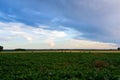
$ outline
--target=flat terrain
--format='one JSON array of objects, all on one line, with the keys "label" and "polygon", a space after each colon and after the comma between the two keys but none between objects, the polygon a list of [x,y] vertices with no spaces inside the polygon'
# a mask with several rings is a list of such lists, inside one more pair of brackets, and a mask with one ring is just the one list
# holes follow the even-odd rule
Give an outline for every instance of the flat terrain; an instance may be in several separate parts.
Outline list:
[{"label": "flat terrain", "polygon": [[0,80],[120,80],[120,54],[118,51],[117,53],[111,52],[113,53],[107,52],[107,54],[103,52],[98,53],[96,52],[74,52],[13,52],[15,53],[9,52],[4,52],[0,54]]}]

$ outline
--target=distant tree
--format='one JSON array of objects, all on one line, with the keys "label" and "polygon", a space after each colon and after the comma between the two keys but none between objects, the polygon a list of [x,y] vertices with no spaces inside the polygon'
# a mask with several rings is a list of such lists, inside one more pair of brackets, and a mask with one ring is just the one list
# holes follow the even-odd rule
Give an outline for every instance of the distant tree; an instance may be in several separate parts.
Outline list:
[{"label": "distant tree", "polygon": [[3,51],[3,46],[0,46],[0,52]]},{"label": "distant tree", "polygon": [[15,51],[27,51],[24,49],[18,48],[20,49],[15,49]]},{"label": "distant tree", "polygon": [[120,47],[117,49],[120,50]]}]

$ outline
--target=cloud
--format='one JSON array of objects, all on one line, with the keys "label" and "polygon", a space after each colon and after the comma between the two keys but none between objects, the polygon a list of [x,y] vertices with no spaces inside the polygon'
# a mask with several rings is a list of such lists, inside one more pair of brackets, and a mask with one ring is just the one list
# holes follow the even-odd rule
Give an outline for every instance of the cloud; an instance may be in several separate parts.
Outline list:
[{"label": "cloud", "polygon": [[45,43],[48,45],[52,48],[55,46],[55,43],[53,39],[48,39],[48,41],[47,39]]},{"label": "cloud", "polygon": [[107,43],[95,41],[87,40],[78,40],[72,39],[71,42],[74,43],[74,46],[79,49],[80,48],[87,49],[85,48],[90,49],[116,49],[118,45],[117,45],[114,43]]},{"label": "cloud", "polygon": [[[2,4],[1,10],[2,12],[2,7],[4,8],[3,11],[3,12],[4,13],[0,12],[0,17],[5,18],[3,19],[11,21],[16,18],[17,18],[16,20],[20,22],[24,22],[25,24],[29,24],[33,25],[37,23],[39,24],[43,24],[55,26],[60,24],[61,25],[66,26],[70,28],[72,28],[80,32],[84,33],[83,37],[88,39],[91,40],[99,41],[104,42],[111,42],[120,44],[119,43],[120,35],[118,34],[119,32],[120,26],[119,28],[120,22],[119,24],[120,18],[120,9],[119,11],[120,5],[119,6],[120,2],[119,0],[89,0],[91,1],[85,0],[68,0],[70,1],[64,0],[59,0],[50,1],[46,0],[42,1],[34,0],[35,1],[23,0],[25,1],[18,0],[17,2],[14,0],[12,1],[16,2],[15,4],[9,1],[10,0],[5,0],[3,5]],[[7,9],[6,10],[6,12],[4,12],[4,9]],[[10,13],[14,14],[16,15],[11,15]],[[10,7],[9,10],[8,9],[7,11],[8,7]],[[4,6],[4,5],[8,5],[5,7]],[[81,35],[77,37],[81,37]]]},{"label": "cloud", "polygon": [[[61,26],[62,30],[57,30],[45,29],[47,28],[51,28],[44,25],[39,26],[41,25],[37,26],[39,27],[31,26],[27,25],[23,23],[7,22],[0,22],[0,41],[5,41],[9,42],[8,43],[5,43],[4,44],[4,45],[8,45],[8,44],[9,43],[10,43],[9,45],[12,45],[15,47],[15,46],[18,47],[21,45],[22,48],[39,48],[37,49],[42,48],[78,48],[76,49],[83,48],[97,48],[95,47],[100,48],[114,48],[118,45],[111,43],[106,43],[94,41],[88,40],[83,37],[82,38],[83,33],[81,33],[71,28]],[[75,37],[80,36],[81,34],[81,39],[79,40],[75,39]],[[36,47],[35,45],[36,43]],[[33,46],[35,47],[32,47]]]},{"label": "cloud", "polygon": [[114,43],[107,43],[95,41],[88,40],[82,39],[84,40],[70,39],[63,42],[59,43],[56,44],[60,46],[56,46],[56,48],[60,49],[58,48],[63,49],[65,49],[63,48],[68,49],[117,49],[117,47],[118,45]]},{"label": "cloud", "polygon": [[[120,2],[119,0],[89,0],[91,1],[85,0],[73,0],[65,1],[67,0],[63,0],[59,1],[55,1],[55,4],[50,4],[57,9],[59,14],[61,13],[64,17],[68,19],[69,21],[65,23],[63,23],[64,27],[66,25],[71,25],[73,26],[69,26],[83,33],[84,33],[83,37],[90,39],[90,40],[94,40],[104,42],[109,42],[118,43],[119,45],[120,35],[117,33],[119,33],[120,27],[120,10],[119,11],[120,5],[119,6]],[[53,19],[53,22],[56,21],[58,22],[60,20],[56,18],[57,19]],[[54,5],[57,4],[59,5]],[[70,21],[71,20],[73,21]]]},{"label": "cloud", "polygon": [[[45,0],[41,1],[35,0],[36,1],[23,0],[25,1],[18,0],[15,4],[9,1],[10,0],[5,0],[3,4],[1,3],[0,21],[4,21],[5,22],[0,22],[0,41],[16,42],[17,44],[19,41],[19,44],[24,43],[28,43],[34,45],[31,43],[43,43],[53,47],[52,48],[58,47],[60,43],[70,44],[69,49],[70,47],[75,48],[75,45],[71,44],[73,43],[77,44],[78,43],[82,44],[83,43],[87,43],[83,45],[84,46],[86,45],[86,48],[89,48],[86,44],[90,44],[91,47],[93,44],[96,49],[95,43],[98,46],[113,47],[113,45],[108,43],[114,43],[119,44],[120,37],[119,33],[120,27],[120,9],[119,11],[120,5],[119,6],[120,2],[119,0],[89,0],[91,1],[85,0],[68,0],[70,1],[64,0],[57,0],[51,1]],[[80,44],[78,47],[82,48]],[[71,39],[73,39],[73,42],[71,42]],[[67,47],[66,45],[64,48]],[[14,3],[15,0],[13,0]],[[80,41],[83,40],[85,41]]]},{"label": "cloud", "polygon": [[[68,33],[69,32],[73,31],[72,29],[71,31],[67,29],[63,31],[56,30],[44,29],[48,26],[44,27],[46,26],[43,27],[43,25],[39,26],[41,25],[37,26],[39,27],[31,26],[21,23],[7,22],[0,22],[0,34],[2,37],[0,39],[2,40],[6,40],[6,39],[10,41],[11,40],[16,40],[21,39],[19,40],[23,39],[21,40],[27,40],[28,42],[43,41],[51,46],[54,46],[55,45],[54,40],[65,38],[70,37]],[[17,41],[20,42],[22,41]],[[72,36],[71,37],[72,39]]]}]

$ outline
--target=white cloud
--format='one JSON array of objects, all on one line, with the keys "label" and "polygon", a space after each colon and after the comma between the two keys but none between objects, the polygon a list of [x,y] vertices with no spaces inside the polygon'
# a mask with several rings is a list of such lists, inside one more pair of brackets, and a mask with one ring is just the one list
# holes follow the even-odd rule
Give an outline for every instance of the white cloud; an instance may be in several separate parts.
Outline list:
[{"label": "white cloud", "polygon": [[55,48],[62,48],[65,49],[63,48],[68,49],[117,49],[117,46],[119,45],[112,43],[107,43],[95,41],[88,40],[82,39],[84,40],[68,39],[70,40],[67,40],[63,42],[59,43],[61,44],[58,43],[57,45],[60,45]]},{"label": "white cloud", "polygon": [[116,49],[117,45],[113,43],[107,43],[95,41],[87,40],[77,40],[73,39],[71,42],[76,44],[73,44],[77,47],[75,48],[81,48],[94,49],[114,49],[112,48]]},{"label": "white cloud", "polygon": [[55,43],[53,39],[48,39],[48,41],[47,39],[45,43],[48,44],[52,49],[55,45]]},{"label": "white cloud", "polygon": [[[11,37],[10,39],[13,40],[21,39],[25,39],[29,41],[29,42],[33,42],[34,43],[36,41],[40,41],[43,39],[45,40],[43,41],[51,46],[54,46],[55,45],[54,40],[59,39],[60,39],[64,38],[68,36],[68,33],[66,33],[70,30],[63,31],[55,30],[44,29],[42,25],[38,27],[31,26],[23,24],[24,23],[20,23],[8,22],[9,23],[5,22],[0,22],[0,35],[5,37],[1,37],[1,40],[6,39],[8,39],[7,37]],[[19,40],[18,42],[20,42]]]},{"label": "white cloud", "polygon": [[[83,40],[78,40],[74,39],[74,37],[81,36],[84,34],[82,33],[81,33],[73,29],[61,26],[62,29],[65,29],[61,31],[62,30],[55,30],[45,29],[44,27],[40,27],[43,25],[40,26],[39,24],[39,27],[31,26],[21,23],[7,22],[0,22],[0,41],[6,41],[9,43],[5,43],[3,44],[10,47],[5,47],[7,48],[13,48],[13,47],[15,48],[21,46],[19,47],[26,48],[56,48],[86,48],[115,48],[116,46],[116,44],[110,43],[106,43],[93,41],[87,40],[82,37],[80,38]],[[37,44],[36,46],[34,45]],[[25,41],[22,41],[23,40]],[[10,46],[11,44],[11,47]],[[33,46],[35,47],[32,47]]]}]

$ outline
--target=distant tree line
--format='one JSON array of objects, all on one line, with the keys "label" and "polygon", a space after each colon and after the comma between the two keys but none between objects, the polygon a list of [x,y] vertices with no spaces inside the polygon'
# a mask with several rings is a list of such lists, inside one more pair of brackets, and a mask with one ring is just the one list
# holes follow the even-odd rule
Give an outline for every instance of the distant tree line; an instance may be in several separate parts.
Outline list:
[{"label": "distant tree line", "polygon": [[120,50],[120,46],[119,48],[116,50]]},{"label": "distant tree line", "polygon": [[18,49],[13,50],[15,51],[26,51],[26,49],[25,49],[18,48]]},{"label": "distant tree line", "polygon": [[0,46],[0,52],[3,51],[3,46]]}]

